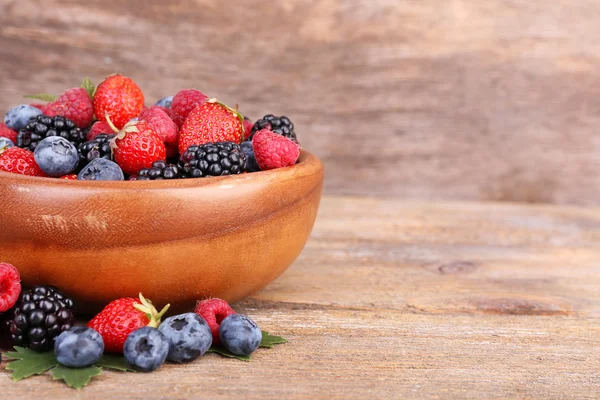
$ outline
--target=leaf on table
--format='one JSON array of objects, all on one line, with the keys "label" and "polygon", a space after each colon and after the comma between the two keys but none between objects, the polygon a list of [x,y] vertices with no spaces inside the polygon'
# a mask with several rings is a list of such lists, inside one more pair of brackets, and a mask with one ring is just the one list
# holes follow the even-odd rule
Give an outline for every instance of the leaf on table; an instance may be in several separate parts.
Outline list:
[{"label": "leaf on table", "polygon": [[207,352],[219,354],[219,355],[230,358],[235,358],[244,361],[250,361],[250,357],[246,356],[239,356],[232,353],[227,350],[227,349],[220,345],[212,345],[207,351]]},{"label": "leaf on table", "polygon": [[49,372],[54,380],[62,380],[69,386],[76,389],[80,389],[89,383],[92,377],[101,375],[103,369],[93,366],[82,368],[69,368],[60,364]]},{"label": "leaf on table", "polygon": [[100,360],[96,363],[94,365],[101,368],[121,371],[126,372],[136,372],[131,365],[127,362],[123,356],[112,355],[108,354],[104,354]]},{"label": "leaf on table", "polygon": [[268,332],[264,331],[262,331],[262,339],[260,345],[260,347],[265,348],[273,348],[275,344],[280,344],[285,343],[288,341],[284,338],[279,336],[272,335]]},{"label": "leaf on table", "polygon": [[58,363],[53,352],[52,351],[41,353],[36,352],[30,349],[15,346],[13,351],[5,353],[5,357],[15,360],[7,364],[6,369],[12,371],[11,376],[14,381],[18,381],[25,378],[35,375],[39,375],[56,366]]},{"label": "leaf on table", "polygon": [[27,95],[23,96],[24,98],[40,100],[48,102],[52,102],[56,100],[57,98],[56,96],[48,94],[30,94],[32,95]]}]

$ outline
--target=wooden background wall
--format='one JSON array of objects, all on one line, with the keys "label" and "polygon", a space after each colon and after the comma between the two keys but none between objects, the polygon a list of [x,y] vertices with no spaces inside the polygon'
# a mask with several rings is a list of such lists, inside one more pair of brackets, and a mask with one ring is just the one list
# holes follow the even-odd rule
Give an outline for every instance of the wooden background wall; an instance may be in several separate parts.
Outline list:
[{"label": "wooden background wall", "polygon": [[0,110],[21,102],[20,94],[36,92],[58,93],[88,75],[96,81],[115,71],[134,77],[151,101],[187,87],[196,87],[231,104],[239,103],[242,112],[254,118],[268,112],[288,114],[295,122],[303,145],[323,158],[327,169],[326,192],[333,194],[381,195],[415,199],[462,199],[591,204],[600,204],[600,2],[596,0],[326,0],[244,1],[0,0]]}]

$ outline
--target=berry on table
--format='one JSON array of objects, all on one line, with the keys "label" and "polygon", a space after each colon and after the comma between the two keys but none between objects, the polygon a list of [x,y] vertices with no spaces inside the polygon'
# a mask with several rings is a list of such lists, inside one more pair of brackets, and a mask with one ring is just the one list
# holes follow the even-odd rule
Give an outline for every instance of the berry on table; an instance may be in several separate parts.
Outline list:
[{"label": "berry on table", "polygon": [[245,168],[247,172],[256,172],[261,171],[256,160],[254,152],[251,141],[244,141],[240,146],[245,154],[246,158],[246,166]]},{"label": "berry on table", "polygon": [[0,137],[3,137],[9,139],[13,144],[16,143],[17,139],[18,132],[10,128],[3,123],[0,123]]},{"label": "berry on table", "polygon": [[142,121],[138,121],[127,124],[117,135],[113,143],[113,156],[115,161],[125,173],[132,175],[144,168],[151,168],[153,162],[166,159],[166,150],[164,142],[146,122]]},{"label": "berry on table", "polygon": [[53,349],[56,336],[72,327],[74,323],[73,301],[55,288],[48,286],[37,286],[32,289],[22,293],[18,302],[13,310],[13,316],[8,322],[10,337],[14,345],[29,347],[35,351],[41,352]]},{"label": "berry on table", "polygon": [[81,368],[89,366],[99,361],[103,354],[104,350],[104,343],[101,335],[93,329],[81,326],[77,326],[63,332],[55,339],[54,352],[58,362],[63,365],[73,368]]},{"label": "berry on table", "polygon": [[170,108],[173,100],[174,96],[168,96],[162,98],[155,103],[155,106],[166,107]]},{"label": "berry on table", "polygon": [[0,150],[3,149],[7,149],[13,147],[14,147],[14,143],[9,139],[4,137],[0,137]]},{"label": "berry on table", "polygon": [[179,164],[186,177],[193,178],[198,178],[210,176],[216,176],[240,174],[245,171],[246,161],[246,156],[239,145],[231,142],[219,142],[217,143],[208,143],[198,146],[192,145],[181,155]]},{"label": "berry on table", "polygon": [[79,162],[79,155],[74,145],[64,138],[56,136],[51,136],[40,141],[34,152],[34,157],[37,164],[48,176],[55,177],[60,177],[71,173],[76,169]]},{"label": "berry on table", "polygon": [[124,180],[124,175],[122,170],[115,162],[102,158],[97,158],[88,163],[79,173],[77,176],[77,180],[92,180],[115,181],[119,181]]},{"label": "berry on table", "polygon": [[220,344],[219,329],[220,324],[227,316],[236,314],[226,301],[218,298],[211,298],[198,302],[194,310],[194,312],[205,320],[209,326],[213,337],[213,344]]},{"label": "berry on table", "polygon": [[142,92],[138,85],[130,78],[118,74],[107,76],[103,82],[99,84],[94,95],[93,104],[96,117],[101,121],[106,121],[107,116],[118,129],[123,128],[128,121],[138,115],[144,106],[144,97]]},{"label": "berry on table", "polygon": [[0,313],[5,312],[14,306],[18,299],[21,292],[20,272],[12,265],[8,263],[0,262]]},{"label": "berry on table", "polygon": [[98,158],[103,158],[112,161],[113,157],[112,155],[111,140],[117,135],[113,134],[100,133],[92,139],[79,145],[78,149],[80,161],[80,166],[84,166],[91,161]]},{"label": "berry on table", "polygon": [[235,314],[227,317],[220,323],[219,333],[221,342],[225,348],[235,355],[244,356],[248,356],[258,348],[262,339],[262,332],[255,322],[245,315]]},{"label": "berry on table", "polygon": [[294,165],[299,157],[300,149],[296,143],[284,136],[277,134],[265,129],[263,129],[255,134],[252,140],[252,145],[258,165],[261,170],[269,170]]},{"label": "berry on table", "polygon": [[4,149],[0,148],[0,171],[8,172],[32,176],[46,176],[37,164],[35,160],[33,152],[17,147],[11,147],[13,148]]},{"label": "berry on table", "polygon": [[33,151],[40,141],[48,137],[57,136],[67,139],[76,147],[85,141],[85,135],[83,131],[74,124],[74,122],[62,116],[56,116],[52,117],[40,115],[31,119],[23,129],[19,130],[16,145],[22,148],[26,148]]},{"label": "berry on table", "polygon": [[86,136],[86,140],[90,141],[97,137],[98,135],[103,134],[114,134],[113,130],[112,129],[108,123],[104,121],[96,121],[92,126]]},{"label": "berry on table", "polygon": [[158,329],[165,336],[169,342],[169,352],[166,360],[179,363],[191,361],[203,355],[210,347],[212,343],[212,333],[206,321],[201,317],[194,313],[186,313],[180,315],[169,317],[162,322]]},{"label": "berry on table", "polygon": [[188,117],[189,113],[195,108],[203,104],[208,100],[207,96],[198,90],[194,89],[184,89],[177,93],[172,99],[171,108],[184,120]]},{"label": "berry on table", "polygon": [[35,107],[31,106],[27,104],[22,104],[9,110],[5,116],[4,120],[4,124],[9,128],[18,131],[23,128],[30,122],[30,118],[38,116],[42,114],[41,110]]},{"label": "berry on table", "polygon": [[60,115],[73,121],[77,127],[82,129],[86,128],[92,123],[94,112],[92,101],[87,91],[81,87],[80,87],[67,90],[54,101],[46,105],[42,110],[44,115],[51,116],[55,116]]},{"label": "berry on table", "polygon": [[159,368],[165,361],[169,352],[169,342],[165,336],[157,329],[153,327],[147,326],[133,331],[127,338],[123,347],[123,353],[125,358],[136,370],[144,372],[150,372]]},{"label": "berry on table", "polygon": [[294,125],[288,117],[284,116],[278,117],[271,114],[267,114],[261,119],[257,120],[254,124],[252,128],[250,139],[258,132],[264,129],[266,129],[278,134],[286,137],[294,142],[298,143],[296,134],[294,131]]},{"label": "berry on table", "polygon": [[155,106],[142,110],[138,117],[138,120],[146,122],[153,131],[162,139],[165,144],[167,152],[167,157],[177,156],[178,134],[179,129],[177,125],[162,108]]},{"label": "berry on table", "polygon": [[140,170],[137,175],[136,180],[159,180],[178,179],[182,177],[180,169],[175,165],[168,164],[164,161],[155,161],[150,168],[145,168]]}]

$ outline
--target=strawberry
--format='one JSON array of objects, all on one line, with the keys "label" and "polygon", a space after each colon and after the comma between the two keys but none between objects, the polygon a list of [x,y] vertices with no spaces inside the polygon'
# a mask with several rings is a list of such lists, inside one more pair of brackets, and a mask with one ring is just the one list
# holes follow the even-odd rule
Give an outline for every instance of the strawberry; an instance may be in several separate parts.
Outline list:
[{"label": "strawberry", "polygon": [[179,129],[174,121],[168,116],[166,112],[161,109],[161,107],[154,106],[145,109],[138,115],[138,120],[146,122],[158,135],[164,142],[167,150],[167,157],[172,157],[177,155],[178,133]]},{"label": "strawberry", "polygon": [[254,135],[252,141],[252,146],[258,165],[261,170],[269,170],[294,165],[299,157],[300,150],[298,145],[291,140],[284,136],[277,134],[266,129],[263,129]]},{"label": "strawberry", "polygon": [[68,180],[77,180],[77,174],[71,174],[69,175],[65,175],[59,178],[59,179]]},{"label": "strawberry", "polygon": [[94,139],[100,134],[104,133],[108,134],[112,134],[113,132],[112,128],[110,126],[107,122],[103,121],[96,121],[92,126],[86,137],[86,140],[89,141]]},{"label": "strawberry", "polygon": [[2,171],[20,174],[32,176],[46,176],[35,161],[33,152],[26,149],[15,147],[4,149],[0,149],[0,171]]},{"label": "strawberry", "polygon": [[137,116],[144,107],[144,97],[140,88],[132,79],[116,74],[107,77],[103,82],[99,84],[94,95],[93,105],[95,114],[99,120],[104,121],[109,118],[115,126],[119,129],[123,128],[128,121]]},{"label": "strawberry", "polygon": [[198,106],[204,104],[208,100],[207,96],[198,90],[194,89],[184,89],[177,93],[173,98],[171,105],[172,109],[184,120],[185,120],[191,111]]},{"label": "strawberry", "polygon": [[221,142],[228,141],[236,143],[240,143],[244,136],[243,117],[240,113],[213,99],[195,108],[188,116],[181,129],[179,137],[179,151],[181,155],[192,145],[200,145],[211,142]]},{"label": "strawberry", "polygon": [[10,139],[15,145],[17,141],[18,132],[10,128],[3,123],[0,123],[0,137],[4,137]]},{"label": "strawberry", "polygon": [[225,300],[215,298],[211,298],[199,302],[193,311],[205,320],[209,326],[213,337],[213,344],[220,344],[219,328],[222,321],[228,316],[236,313]]},{"label": "strawberry", "polygon": [[103,338],[106,352],[119,353],[123,353],[123,346],[130,333],[144,326],[149,326],[157,328],[160,324],[160,320],[170,306],[166,305],[159,313],[149,300],[145,299],[140,292],[139,299],[133,298],[123,298],[115,300],[110,303],[88,323],[88,327],[97,331]]},{"label": "strawberry", "polygon": [[82,86],[77,88],[73,88],[66,91],[58,97],[58,99],[46,105],[42,110],[44,115],[51,116],[61,115],[73,121],[77,127],[83,129],[89,126],[93,120],[94,110],[92,102],[88,93]]},{"label": "strawberry", "polygon": [[[141,121],[129,122],[121,131],[119,131],[112,144],[114,160],[121,168],[126,173],[130,175],[135,174],[143,168],[151,168],[154,161],[166,160],[166,150],[165,145],[158,134],[151,128],[147,122]],[[109,124],[113,123],[108,119]]]},{"label": "strawberry", "polygon": [[18,299],[21,291],[21,283],[19,271],[11,264],[0,262],[0,312],[5,312],[14,306]]}]

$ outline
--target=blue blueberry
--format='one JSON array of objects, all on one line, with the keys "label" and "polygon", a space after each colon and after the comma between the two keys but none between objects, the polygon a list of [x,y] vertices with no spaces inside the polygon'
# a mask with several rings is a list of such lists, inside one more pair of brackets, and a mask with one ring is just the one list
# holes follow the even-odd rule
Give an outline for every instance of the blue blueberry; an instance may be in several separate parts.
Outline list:
[{"label": "blue blueberry", "polygon": [[262,332],[255,322],[246,316],[238,314],[233,314],[226,317],[221,323],[219,327],[219,336],[222,344],[226,348],[233,354],[241,356],[248,356],[258,348],[262,339]]},{"label": "blue blueberry", "polygon": [[26,126],[30,118],[42,114],[41,110],[35,107],[26,104],[22,104],[9,110],[6,114],[4,120],[5,125],[14,130],[18,131]]},{"label": "blue blueberry", "polygon": [[209,327],[203,318],[194,313],[187,313],[171,317],[163,321],[158,329],[165,336],[169,342],[170,346],[167,359],[172,362],[178,362],[178,363],[191,361],[203,355],[212,344],[212,335]]},{"label": "blue blueberry", "polygon": [[136,369],[143,372],[150,372],[159,368],[165,361],[169,352],[169,342],[165,336],[157,329],[152,327],[146,326],[133,331],[127,338],[124,344],[123,354],[126,360]]},{"label": "blue blueberry", "polygon": [[115,181],[124,180],[124,175],[122,170],[115,162],[102,158],[97,158],[88,163],[79,173],[77,177],[78,180],[113,180]]},{"label": "blue blueberry", "polygon": [[51,136],[40,141],[34,151],[34,158],[39,167],[48,175],[52,177],[60,177],[71,173],[76,169],[79,162],[79,155],[77,150],[73,144],[64,138],[57,136]]},{"label": "blue blueberry", "polygon": [[58,362],[68,367],[80,368],[89,366],[99,361],[103,354],[104,350],[104,342],[102,337],[98,332],[93,329],[81,326],[75,326],[61,333],[56,339],[54,348],[54,352]]},{"label": "blue blueberry", "polygon": [[174,96],[168,96],[162,98],[155,103],[155,106],[158,106],[170,108],[171,107],[172,101]]},{"label": "blue blueberry", "polygon": [[249,172],[254,172],[261,171],[257,163],[251,141],[242,142],[241,147],[244,152],[246,156],[246,170]]},{"label": "blue blueberry", "polygon": [[0,137],[0,150],[1,150],[5,148],[9,148],[14,147],[14,143],[9,139],[4,137]]}]

